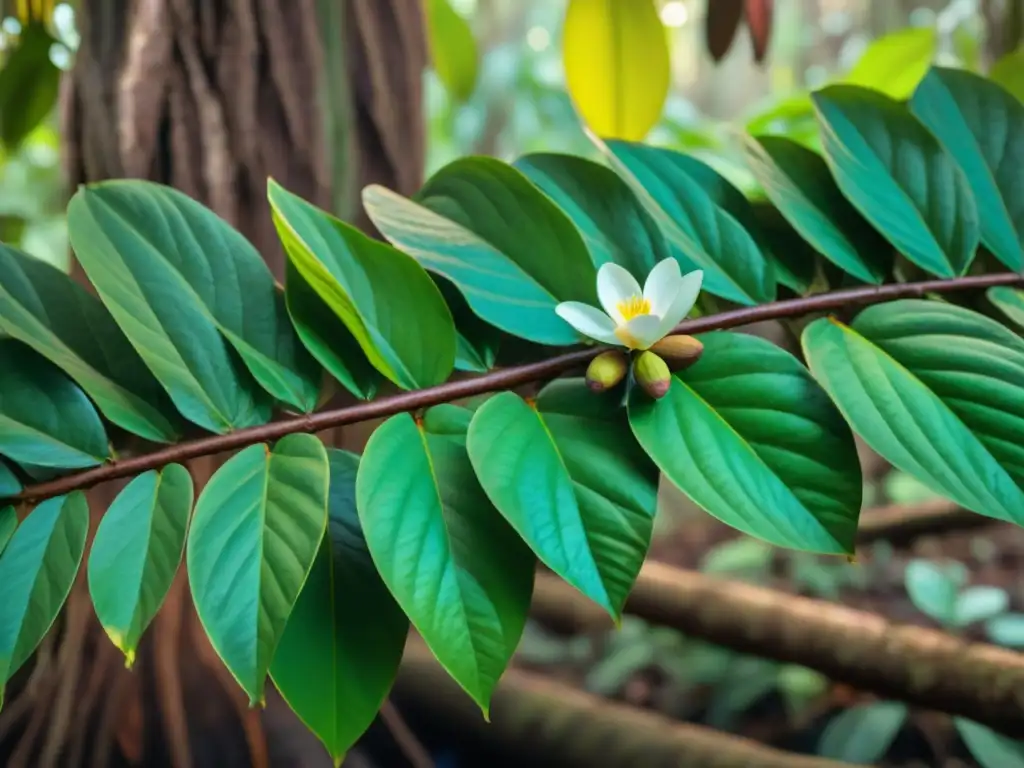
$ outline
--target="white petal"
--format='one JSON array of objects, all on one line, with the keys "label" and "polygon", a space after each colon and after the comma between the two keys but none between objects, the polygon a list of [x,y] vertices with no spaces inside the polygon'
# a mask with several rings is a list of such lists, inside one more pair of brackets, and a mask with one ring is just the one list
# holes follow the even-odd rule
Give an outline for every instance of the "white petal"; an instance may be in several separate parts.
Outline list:
[{"label": "white petal", "polygon": [[621,314],[617,307],[618,303],[642,294],[639,284],[629,271],[619,265],[612,262],[606,262],[599,270],[597,276],[597,291],[599,300],[609,316],[617,322],[622,322]]},{"label": "white petal", "polygon": [[632,319],[615,331],[622,343],[631,348],[645,350],[660,339],[659,330],[661,323],[659,318],[654,315],[642,315]]},{"label": "white petal", "polygon": [[701,288],[703,276],[703,270],[696,270],[681,277],[678,293],[665,314],[661,316],[659,331],[662,337],[666,335],[687,316],[695,303]]},{"label": "white petal", "polygon": [[557,305],[555,310],[558,315],[580,333],[595,340],[610,344],[622,346],[623,342],[619,340],[615,333],[615,324],[610,317],[596,308],[580,302],[562,302]]},{"label": "white petal", "polygon": [[679,264],[674,258],[670,257],[658,263],[650,272],[645,282],[644,289],[644,297],[650,304],[652,314],[662,316],[667,312],[680,289],[681,277]]}]

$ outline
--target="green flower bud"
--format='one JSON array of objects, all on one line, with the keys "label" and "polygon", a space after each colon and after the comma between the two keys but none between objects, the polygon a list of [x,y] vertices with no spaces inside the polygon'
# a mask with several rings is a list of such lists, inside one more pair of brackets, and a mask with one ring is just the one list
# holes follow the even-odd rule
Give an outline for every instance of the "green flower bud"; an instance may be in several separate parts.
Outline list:
[{"label": "green flower bud", "polygon": [[597,355],[590,363],[586,372],[586,381],[588,388],[595,392],[603,392],[615,386],[622,381],[628,371],[628,359],[623,352],[616,350],[610,350]]},{"label": "green flower bud", "polygon": [[694,337],[680,334],[667,336],[651,346],[650,350],[664,359],[671,371],[679,371],[692,365],[701,357],[703,350],[703,344]]},{"label": "green flower bud", "polygon": [[642,353],[634,363],[634,375],[637,382],[649,396],[655,399],[660,399],[668,392],[671,381],[671,374],[665,361],[656,354],[648,350]]}]

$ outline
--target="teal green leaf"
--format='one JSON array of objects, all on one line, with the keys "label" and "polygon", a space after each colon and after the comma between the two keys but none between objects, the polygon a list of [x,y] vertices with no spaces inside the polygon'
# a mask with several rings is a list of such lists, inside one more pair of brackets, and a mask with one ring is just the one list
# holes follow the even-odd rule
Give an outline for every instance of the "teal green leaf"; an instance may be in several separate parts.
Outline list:
[{"label": "teal green leaf", "polygon": [[[81,192],[93,216],[105,229],[129,269],[146,269],[145,278],[152,274],[148,265],[155,257],[161,261],[180,300],[204,311],[241,358],[256,381],[274,398],[305,413],[316,407],[321,373],[296,336],[286,314],[284,298],[259,252],[243,235],[202,204],[168,186],[136,180],[120,180],[91,185]],[[76,248],[81,262],[92,280],[89,263]]]},{"label": "teal green leaf", "polygon": [[0,460],[0,499],[7,498],[17,495],[22,489],[22,484],[18,478],[6,463]]},{"label": "teal green leaf", "polygon": [[693,159],[674,151],[636,143],[615,140],[603,146],[614,168],[627,183],[664,232],[672,254],[679,262],[684,273],[697,269],[704,270],[703,289],[715,296],[744,305],[752,305],[773,300],[776,294],[776,282],[772,265],[761,252],[753,237],[730,212],[719,206],[695,175],[699,172]]},{"label": "teal green leaf", "polygon": [[1024,291],[1007,286],[992,287],[985,293],[990,302],[1018,327],[1024,330]]},{"label": "teal green leaf", "polygon": [[828,392],[854,430],[881,456],[931,489],[980,514],[1024,524],[1024,396],[1024,340],[996,322],[966,309],[933,301],[904,300],[867,308],[850,327],[828,318],[813,322],[803,333],[804,353],[813,374]]},{"label": "teal green leaf", "polygon": [[908,259],[929,272],[948,279],[965,273],[974,257],[980,234],[978,212],[967,178],[936,138],[901,104],[877,92],[843,84],[826,88],[812,95],[821,130],[824,154],[838,187],[858,211]]},{"label": "teal green leaf", "polygon": [[13,506],[8,506],[0,509],[0,555],[2,555],[13,535],[18,525],[17,513]]},{"label": "teal green leaf", "polygon": [[28,659],[52,625],[69,593],[81,562],[89,526],[89,512],[84,494],[76,491],[67,496],[50,499],[37,506],[20,524],[0,558],[0,582],[3,586],[3,598],[0,602],[0,706],[2,706],[4,685]]},{"label": "teal green leaf", "polygon": [[128,667],[132,665],[140,638],[160,608],[172,584],[184,550],[189,517],[194,499],[193,483],[187,468],[172,463],[159,471],[152,470],[136,477],[120,492],[103,517],[96,532],[90,552],[87,569],[89,591],[100,623],[115,646],[125,654]]},{"label": "teal green leaf", "polygon": [[171,402],[101,302],[58,268],[0,243],[0,330],[28,345],[62,369],[83,388],[110,421],[132,433],[157,442],[175,442],[181,427]]},{"label": "teal green leaf", "polygon": [[264,701],[264,687],[268,669],[289,617],[315,559],[327,522],[329,464],[324,446],[312,435],[294,434],[281,439],[271,450],[266,444],[251,445],[227,461],[208,482],[198,499],[188,536],[187,565],[192,594],[199,618],[215,650],[254,705]]},{"label": "teal green leaf", "polygon": [[414,257],[427,269],[450,281],[462,293],[473,312],[488,323],[508,333],[540,344],[569,345],[580,341],[578,334],[553,311],[560,301],[574,300],[596,305],[596,272],[582,237],[564,213],[516,169],[493,158],[475,157],[459,159],[437,171],[411,201],[377,184],[363,189],[363,203],[370,218],[388,240]]},{"label": "teal green leaf", "polygon": [[323,367],[352,394],[363,400],[370,400],[375,396],[384,378],[370,363],[356,339],[341,320],[320,297],[292,263],[288,262],[286,266],[286,284],[285,293],[287,310],[300,340]]},{"label": "teal green leaf", "polygon": [[797,232],[821,254],[842,269],[863,282],[879,284],[886,278],[891,261],[884,256],[889,249],[885,241],[860,215],[839,190],[825,162],[817,153],[790,139],[773,136],[747,137],[745,145],[747,164],[767,196]]},{"label": "teal green leaf", "polygon": [[956,729],[964,743],[981,768],[1024,768],[1024,741],[1016,741],[997,733],[986,727],[967,719],[958,717],[953,719]]},{"label": "teal green leaf", "polygon": [[910,102],[910,109],[954,157],[970,184],[979,213],[981,241],[1004,265],[1018,272],[1024,264],[1024,175],[1020,172],[1024,164],[1024,105],[999,85],[971,72],[944,68],[933,68],[919,85]]},{"label": "teal green leaf", "polygon": [[1015,50],[1005,55],[994,63],[988,75],[991,80],[1000,85],[1016,97],[1019,101],[1024,102],[1024,43]]},{"label": "teal green leaf", "polygon": [[823,261],[816,249],[807,242],[772,204],[766,200],[760,200],[752,203],[759,227],[760,239],[764,252],[771,256],[779,284],[790,288],[798,294],[802,295],[810,292],[819,276],[819,264]]},{"label": "teal green leaf", "polygon": [[631,437],[625,415],[616,397],[597,397],[587,389],[582,379],[556,381],[544,389],[533,408],[512,391],[493,396],[476,411],[468,435],[469,454],[480,481],[489,498],[536,554],[551,569],[618,619],[649,547],[656,507],[657,469]]},{"label": "teal green leaf", "polygon": [[[268,421],[271,408],[235,359],[213,318],[174,260],[179,244],[183,248],[196,237],[183,212],[176,207],[177,198],[168,197],[161,186],[139,181],[116,181],[81,187],[71,199],[67,213],[69,238],[80,264],[118,325],[184,417],[207,430],[220,433]],[[218,284],[213,278],[210,272],[208,291],[223,289],[229,294],[236,283],[231,273]],[[225,258],[222,266],[228,269],[233,262]]]},{"label": "teal green leaf", "polygon": [[0,452],[11,460],[49,468],[78,469],[99,465],[110,456],[107,439],[100,417],[86,395],[54,365],[31,349],[12,339],[1,339],[0,347]]},{"label": "teal green leaf", "polygon": [[268,195],[276,227],[292,265],[351,333],[372,365],[392,382],[405,389],[425,388],[444,382],[453,368],[456,342],[453,321],[440,293],[427,274],[408,256],[367,236],[286,190],[271,179],[268,184]]},{"label": "teal green leaf", "polygon": [[442,278],[436,276],[435,281],[451,311],[457,331],[457,340],[455,366],[456,370],[483,373],[489,371],[495,366],[498,353],[503,341],[510,338],[493,326],[488,324],[474,314],[462,294],[453,284]]},{"label": "teal green leaf", "polygon": [[710,514],[734,528],[778,546],[829,554],[853,553],[862,492],[860,467],[852,434],[834,406],[796,358],[765,340],[751,335],[720,332],[700,336],[705,352],[698,363],[674,376],[668,395],[654,401],[637,389],[629,403],[629,419],[638,440],[669,480]]},{"label": "teal green leaf", "polygon": [[475,478],[466,450],[465,435],[471,412],[448,404],[430,409],[421,424],[405,413],[391,417],[374,432],[367,443],[356,480],[357,507],[367,545],[381,577],[437,659],[487,714],[492,692],[511,657],[522,634],[531,597],[535,562],[527,549],[487,499]]},{"label": "teal green leaf", "polygon": [[299,717],[320,739],[337,762],[373,722],[394,681],[408,635],[409,623],[382,580],[370,556],[356,509],[356,480],[359,456],[329,448],[330,474],[327,533],[274,656],[270,673],[278,690]]},{"label": "teal green leaf", "polygon": [[850,707],[832,719],[820,737],[817,752],[823,757],[863,765],[875,765],[886,755],[907,719],[907,708],[903,703],[882,701]]},{"label": "teal green leaf", "polygon": [[657,263],[671,255],[664,236],[653,219],[641,205],[627,184],[610,169],[581,157],[554,153],[537,153],[521,156],[513,165],[544,192],[574,223],[582,236],[595,267],[611,262],[627,268],[641,285]]}]

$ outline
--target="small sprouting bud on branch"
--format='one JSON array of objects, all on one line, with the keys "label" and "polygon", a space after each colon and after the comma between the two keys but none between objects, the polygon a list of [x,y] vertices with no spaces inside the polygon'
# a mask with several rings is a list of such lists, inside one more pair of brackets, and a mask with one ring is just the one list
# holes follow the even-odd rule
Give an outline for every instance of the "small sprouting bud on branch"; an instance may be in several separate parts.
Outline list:
[{"label": "small sprouting bud on branch", "polygon": [[665,361],[657,355],[650,351],[645,351],[639,355],[634,364],[634,375],[637,382],[646,393],[655,399],[660,399],[668,392],[671,382],[671,373]]},{"label": "small sprouting bud on branch", "polygon": [[698,361],[703,352],[704,346],[699,340],[692,336],[679,334],[667,336],[651,346],[650,351],[655,353],[664,360],[671,371],[678,371],[689,367]]},{"label": "small sprouting bud on branch", "polygon": [[589,389],[596,393],[603,392],[616,386],[625,378],[629,367],[629,361],[625,354],[618,350],[609,350],[596,356],[589,365],[586,372],[586,382]]}]

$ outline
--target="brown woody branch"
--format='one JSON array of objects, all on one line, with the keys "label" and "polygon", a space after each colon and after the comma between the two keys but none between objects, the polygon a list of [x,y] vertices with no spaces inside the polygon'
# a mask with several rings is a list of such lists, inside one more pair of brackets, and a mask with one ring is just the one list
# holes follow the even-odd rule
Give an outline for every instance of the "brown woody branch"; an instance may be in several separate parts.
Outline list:
[{"label": "brown woody branch", "polygon": [[[152,469],[278,439],[293,433],[312,433],[371,420],[501,390],[505,390],[553,377],[585,364],[601,350],[597,346],[569,352],[540,361],[494,371],[474,378],[448,382],[434,387],[404,393],[348,407],[295,417],[224,434],[204,437],[27,487],[12,501],[33,503],[112,480],[133,476]],[[691,334],[736,327],[747,324],[873,304],[897,299],[922,297],[929,293],[949,293],[1024,282],[1024,276],[1014,273],[997,273],[986,275],[857,288],[736,309],[683,322],[674,331]]]},{"label": "brown woody branch", "polygon": [[764,746],[747,739],[720,733],[705,727],[682,723],[656,713],[609,701],[513,668],[504,673],[492,700],[490,724],[485,722],[475,704],[442,669],[420,640],[412,639],[408,644],[394,695],[431,720],[432,729],[439,725],[455,733],[462,744],[470,741],[494,745],[518,764],[543,766],[601,766],[605,768],[631,768],[635,766],[699,766],[703,768],[839,768],[850,765],[822,758],[792,754]]},{"label": "brown woody branch", "polygon": [[975,513],[945,499],[937,499],[911,505],[889,505],[865,511],[861,516],[858,524],[857,537],[858,544],[865,544],[880,540],[884,540],[897,544],[908,542],[919,536],[994,525],[999,525],[1001,521]]},{"label": "brown woody branch", "polygon": [[[643,568],[624,610],[657,625],[671,627],[687,635],[750,654],[809,667],[847,685],[920,706],[969,718],[1017,739],[1024,719],[1024,655],[994,646],[966,642],[943,632],[918,626],[896,624],[879,615],[834,604],[649,562]],[[545,623],[562,631],[577,631],[612,626],[605,612],[550,573],[537,573],[532,611]]]}]

